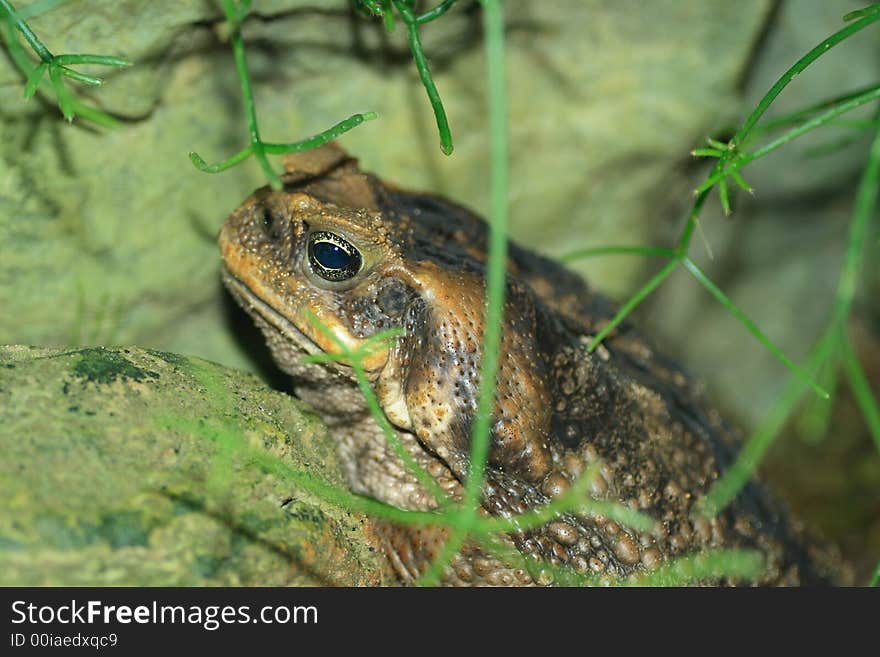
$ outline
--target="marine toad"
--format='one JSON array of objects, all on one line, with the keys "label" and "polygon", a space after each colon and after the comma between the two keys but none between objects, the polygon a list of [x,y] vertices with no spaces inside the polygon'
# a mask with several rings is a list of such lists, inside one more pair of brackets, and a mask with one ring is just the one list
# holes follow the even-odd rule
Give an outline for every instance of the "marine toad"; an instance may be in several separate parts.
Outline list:
[{"label": "marine toad", "polygon": [[[376,333],[396,326],[404,332],[363,363],[383,409],[408,450],[450,496],[459,496],[468,472],[470,430],[475,414],[483,321],[487,226],[465,208],[435,196],[400,190],[360,171],[356,162],[333,144],[288,158],[283,191],[260,188],[228,218],[219,236],[226,286],[263,331],[278,366],[294,377],[296,394],[317,408],[337,440],[350,486],[355,491],[406,509],[431,510],[437,503],[400,461],[367,409],[349,366],[339,363],[302,363],[303,353],[339,353],[339,346],[315,326],[314,316],[329,328],[336,340],[355,350]],[[583,572],[615,576],[656,567],[666,559],[708,547],[751,547],[764,552],[769,564],[764,583],[822,583],[826,576],[779,507],[755,482],[713,521],[690,518],[692,506],[732,461],[738,441],[716,412],[708,408],[692,382],[627,324],[622,326],[592,354],[587,351],[590,339],[613,315],[614,307],[577,276],[554,262],[510,244],[506,308],[488,465],[482,501],[484,512],[505,517],[538,507],[567,490],[589,463],[601,462],[601,474],[592,483],[590,494],[640,510],[658,520],[654,531],[638,534],[607,519],[566,514],[538,529],[511,534],[508,541],[522,553]],[[389,526],[381,538],[394,570],[403,582],[413,582],[443,545],[445,531]],[[477,545],[466,544],[443,576],[446,584],[532,584],[533,576],[482,551]]]}]

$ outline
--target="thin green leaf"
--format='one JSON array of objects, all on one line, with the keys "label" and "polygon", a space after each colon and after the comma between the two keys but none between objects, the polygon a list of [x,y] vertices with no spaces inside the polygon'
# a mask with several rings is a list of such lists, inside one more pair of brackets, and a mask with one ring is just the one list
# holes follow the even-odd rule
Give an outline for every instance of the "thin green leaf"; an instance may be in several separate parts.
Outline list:
[{"label": "thin green leaf", "polygon": [[[60,71],[62,76],[66,77],[75,81],[91,86],[102,86],[104,82],[102,79],[86,75],[72,69],[63,66],[59,66]],[[54,67],[54,62],[52,66]]]},{"label": "thin green leaf", "polygon": [[880,450],[880,408],[871,388],[870,384],[863,370],[856,354],[849,340],[845,339],[841,342],[842,354],[842,362],[845,369],[850,387],[855,397],[861,412],[867,424],[878,450]]},{"label": "thin green leaf", "polygon": [[758,580],[766,572],[766,562],[763,555],[756,551],[728,550],[713,550],[678,558],[652,572],[635,574],[624,581],[624,586],[678,586],[710,580],[730,579],[748,581]]},{"label": "thin green leaf", "polygon": [[74,115],[74,109],[71,95],[63,83],[60,68],[49,66],[49,75],[52,86],[55,92],[58,103],[64,117],[68,122],[72,122]]},{"label": "thin green leaf", "polygon": [[[716,516],[739,492],[748,482],[766,452],[784,426],[806,389],[806,385],[803,380],[797,377],[792,377],[773,406],[743,447],[734,463],[695,506],[694,515],[709,518]],[[815,345],[807,359],[807,371],[813,371],[826,361],[835,345],[835,336],[833,332],[828,332]]]},{"label": "thin green leaf", "polygon": [[115,67],[129,67],[133,64],[123,57],[91,54],[64,54],[53,57],[54,63],[63,66],[83,64],[101,65]]},{"label": "thin green leaf", "polygon": [[762,344],[781,362],[797,376],[813,389],[816,394],[823,398],[829,398],[828,393],[819,386],[806,371],[791,360],[765,335],[751,319],[740,309],[688,258],[684,258],[681,262],[700,284],[705,288]]},{"label": "thin green leaf", "polygon": [[39,86],[48,67],[47,63],[40,63],[32,72],[28,77],[24,92],[25,99],[29,99],[33,97]]},{"label": "thin green leaf", "polygon": [[[440,137],[441,151],[446,155],[450,155],[453,151],[453,144],[445,109],[427,63],[418,31],[419,25],[417,18],[408,3],[403,0],[392,0],[407,28],[410,48],[416,67],[434,113]],[[390,10],[386,10],[386,15],[391,14]]]},{"label": "thin green leaf", "polygon": [[837,397],[837,385],[840,368],[840,343],[843,338],[839,335],[833,339],[833,345],[826,360],[819,366],[816,376],[816,380],[830,395],[828,399],[821,399],[812,395],[796,420],[797,432],[805,442],[817,444],[827,435],[831,420],[831,416]]},{"label": "thin green leaf", "polygon": [[194,166],[204,173],[217,173],[232,167],[244,160],[252,154],[252,145],[248,147],[237,153],[226,160],[213,165],[208,165],[206,161],[196,152],[190,152],[189,157]]},{"label": "thin green leaf", "polygon": [[275,154],[287,154],[306,151],[336,139],[343,134],[367,121],[373,120],[377,118],[375,111],[355,114],[341,121],[322,132],[297,142],[280,144],[276,143],[264,143],[264,149],[266,153]]},{"label": "thin green leaf", "polygon": [[457,0],[443,0],[438,6],[420,15],[416,20],[419,25],[424,24],[434,20],[445,14],[447,11],[453,7]]},{"label": "thin green leaf", "polygon": [[736,184],[742,189],[753,196],[754,192],[752,187],[748,185],[740,173],[736,169],[732,169],[730,174]]},{"label": "thin green leaf", "polygon": [[732,212],[729,199],[727,183],[726,178],[722,178],[718,183],[718,187],[719,197],[722,209],[725,216],[729,216]]},{"label": "thin green leaf", "polygon": [[857,12],[847,14],[854,22],[825,39],[803,56],[781,76],[764,96],[730,142],[735,148],[744,141],[752,129],[776,98],[788,84],[814,62],[833,48],[861,30],[880,19],[880,13],[876,5]]},{"label": "thin green leaf", "polygon": [[876,14],[880,11],[880,5],[875,4],[862,9],[853,11],[846,14],[842,17],[843,21],[847,22]]},{"label": "thin green leaf", "polygon": [[678,260],[673,260],[668,263],[656,274],[626,302],[616,314],[599,332],[592,340],[587,350],[591,353],[596,350],[605,338],[648,296],[668,278],[678,265]]}]

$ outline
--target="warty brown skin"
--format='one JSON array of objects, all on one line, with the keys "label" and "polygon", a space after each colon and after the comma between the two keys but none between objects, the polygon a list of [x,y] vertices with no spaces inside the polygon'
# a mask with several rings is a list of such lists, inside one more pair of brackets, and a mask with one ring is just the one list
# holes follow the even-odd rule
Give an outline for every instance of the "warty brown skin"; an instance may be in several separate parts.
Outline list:
[{"label": "warty brown skin", "polygon": [[[438,197],[402,191],[358,170],[357,163],[333,144],[288,159],[284,190],[259,189],[227,219],[219,237],[228,288],[263,331],[279,367],[294,376],[296,394],[315,406],[336,437],[351,489],[403,508],[426,510],[437,504],[396,456],[367,409],[349,367],[338,363],[301,363],[302,354],[340,351],[309,319],[312,313],[344,344],[355,349],[376,332],[401,327],[405,334],[363,362],[376,394],[406,448],[452,497],[460,495],[468,471],[470,431],[475,413],[483,320],[487,227],[481,219],[465,209]],[[706,405],[693,383],[625,323],[591,354],[586,350],[591,337],[614,315],[614,307],[577,277],[557,264],[511,244],[500,365],[483,504],[484,513],[506,517],[536,508],[566,491],[590,463],[602,464],[590,494],[640,510],[658,520],[654,532],[637,533],[607,519],[566,514],[538,529],[509,535],[508,543],[524,555],[581,572],[614,577],[657,567],[670,558],[711,547],[756,548],[766,555],[768,566],[762,584],[826,583],[828,574],[778,504],[753,482],[714,520],[691,519],[692,506],[733,460],[739,443],[720,417]],[[415,529],[388,524],[380,539],[401,582],[413,582],[442,547],[447,534],[441,529]],[[538,578],[467,543],[443,576],[446,584],[533,584]],[[339,235],[359,251],[364,265],[347,281],[324,281],[308,257],[308,243],[319,233]]]}]

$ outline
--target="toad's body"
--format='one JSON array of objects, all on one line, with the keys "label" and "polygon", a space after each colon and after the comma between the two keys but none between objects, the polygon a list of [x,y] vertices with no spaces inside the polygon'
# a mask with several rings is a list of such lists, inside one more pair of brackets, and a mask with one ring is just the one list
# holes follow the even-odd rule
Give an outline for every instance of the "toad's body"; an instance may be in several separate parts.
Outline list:
[{"label": "toad's body", "polygon": [[[365,406],[350,367],[337,363],[302,363],[303,353],[339,353],[341,343],[354,350],[376,333],[398,327],[404,333],[362,361],[380,403],[408,451],[452,497],[460,496],[469,465],[469,436],[475,413],[483,326],[486,225],[469,211],[439,198],[397,190],[358,170],[356,162],[332,145],[290,159],[283,192],[260,189],[229,217],[220,235],[227,287],[263,330],[278,365],[295,377],[297,394],[321,412],[339,442],[350,485],[356,491],[404,508],[427,510],[437,503],[400,460]],[[590,354],[589,340],[613,314],[609,303],[560,266],[511,244],[501,354],[483,506],[487,515],[508,516],[539,507],[567,490],[590,463],[599,463],[600,475],[592,480],[590,495],[636,509],[658,520],[653,532],[637,533],[604,518],[564,514],[543,527],[510,535],[509,542],[522,553],[582,572],[614,576],[655,568],[669,558],[710,547],[753,547],[767,555],[766,583],[811,583],[824,578],[774,502],[753,482],[713,521],[691,517],[693,504],[732,462],[738,444],[717,414],[706,408],[691,382],[626,325]],[[416,578],[445,543],[445,531],[389,526],[381,538],[395,572],[406,583]],[[443,576],[448,584],[530,584],[536,579],[528,571],[502,562],[467,543]],[[334,335],[328,337],[316,324],[315,317]]]}]

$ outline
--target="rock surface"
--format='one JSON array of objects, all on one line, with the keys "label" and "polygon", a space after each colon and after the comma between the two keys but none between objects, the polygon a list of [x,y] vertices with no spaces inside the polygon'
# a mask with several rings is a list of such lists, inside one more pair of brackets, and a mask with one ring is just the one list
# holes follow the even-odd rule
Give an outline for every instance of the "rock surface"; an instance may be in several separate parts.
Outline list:
[{"label": "rock surface", "polygon": [[151,350],[93,348],[66,350],[2,346],[0,353],[0,493],[5,508],[0,517],[0,586],[85,585],[186,586],[219,585],[376,585],[388,582],[384,561],[369,543],[370,519],[327,504],[261,463],[269,458],[344,488],[335,457],[335,450],[322,425],[289,396],[269,390],[254,377],[203,361]]},{"label": "rock surface", "polygon": [[[66,3],[30,21],[33,28],[53,52],[93,52],[124,55],[135,63],[130,69],[96,71],[108,78],[105,87],[80,94],[124,119],[117,130],[89,129],[83,120],[68,126],[50,104],[22,100],[23,79],[0,51],[0,306],[0,343],[73,344],[143,344],[245,367],[247,360],[223,323],[214,235],[227,214],[264,179],[254,161],[213,176],[196,171],[186,156],[192,149],[214,163],[247,145],[239,88],[223,21],[214,3],[194,0],[155,4],[131,0],[92,0]],[[574,2],[507,2],[512,170],[511,211],[514,237],[543,251],[557,254],[581,244],[650,242],[661,227],[656,210],[671,198],[665,190],[685,182],[677,163],[720,116],[733,116],[738,85],[771,2],[645,4],[638,10],[598,0]],[[449,114],[457,149],[450,159],[440,154],[434,119],[417,78],[401,26],[389,37],[379,21],[356,16],[346,4],[282,0],[259,3],[244,28],[262,132],[269,141],[292,141],[314,133],[355,112],[375,110],[381,117],[344,136],[344,146],[385,179],[415,188],[435,190],[484,211],[487,206],[488,155],[481,17],[475,2],[466,2],[423,30],[424,43]],[[637,259],[596,259],[588,267],[599,286],[618,295],[631,288],[645,264]]]}]

